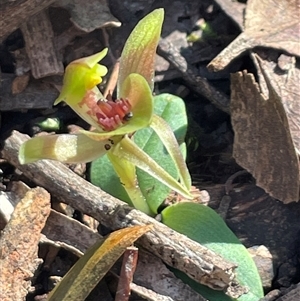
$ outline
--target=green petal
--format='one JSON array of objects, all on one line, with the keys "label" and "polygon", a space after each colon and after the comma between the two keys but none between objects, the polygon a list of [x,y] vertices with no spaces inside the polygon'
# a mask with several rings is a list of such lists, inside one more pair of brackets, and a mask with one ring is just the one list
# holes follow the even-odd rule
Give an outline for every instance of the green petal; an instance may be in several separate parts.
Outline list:
[{"label": "green petal", "polygon": [[183,156],[181,152],[175,136],[171,128],[167,122],[163,119],[157,115],[153,115],[152,121],[150,126],[154,130],[161,140],[172,158],[178,171],[180,180],[185,186],[189,190],[191,187],[191,178],[188,170]]},{"label": "green petal", "polygon": [[111,142],[107,140],[101,141],[95,141],[82,134],[71,135],[67,134],[63,134],[61,135],[50,135],[34,137],[21,145],[19,152],[19,160],[21,164],[31,163],[41,159],[51,159],[67,163],[74,163],[89,162],[97,158],[106,153],[111,146]]},{"label": "green petal", "polygon": [[112,149],[113,154],[122,159],[129,161],[137,167],[143,170],[152,176],[160,181],[167,186],[186,198],[193,199],[189,191],[175,179],[169,174],[160,166],[149,156],[138,147],[132,140],[125,136],[120,142],[117,146]]},{"label": "green petal", "polygon": [[115,171],[119,177],[121,182],[127,193],[134,207],[139,210],[149,215],[153,214],[150,209],[143,195],[137,182],[136,170],[135,165],[128,161],[120,158],[118,156],[114,155],[112,150],[107,155],[113,166]]},{"label": "green petal", "polygon": [[160,37],[162,25],[164,17],[164,10],[161,8],[155,10],[143,18],[135,27],[127,40],[122,53],[120,63],[118,86],[118,97],[122,95],[120,90],[126,77],[131,73],[138,73],[144,77],[153,91],[153,83],[154,72],[154,68],[156,49]]},{"label": "green petal", "polygon": [[84,96],[87,90],[91,90],[98,84],[102,82],[102,77],[106,75],[107,71],[106,67],[97,63],[107,54],[108,49],[106,48],[100,52],[91,56],[79,59],[72,62],[66,68],[63,82],[63,86],[61,92],[59,96],[55,101],[54,105],[55,105],[64,100],[67,104],[72,105],[79,103]]},{"label": "green petal", "polygon": [[108,49],[109,48],[106,48],[102,50],[102,51],[90,56],[78,59],[74,61],[73,62],[73,63],[77,63],[84,64],[91,69],[100,61],[107,55]]},{"label": "green petal", "polygon": [[98,140],[105,139],[109,137],[116,136],[133,133],[139,129],[149,126],[153,113],[153,99],[152,94],[148,85],[145,79],[141,75],[137,74],[130,74],[126,79],[123,86],[122,93],[122,97],[128,99],[132,106],[132,110],[133,116],[129,121],[122,126],[112,131],[100,133],[84,131],[80,131],[89,136],[93,139]]}]

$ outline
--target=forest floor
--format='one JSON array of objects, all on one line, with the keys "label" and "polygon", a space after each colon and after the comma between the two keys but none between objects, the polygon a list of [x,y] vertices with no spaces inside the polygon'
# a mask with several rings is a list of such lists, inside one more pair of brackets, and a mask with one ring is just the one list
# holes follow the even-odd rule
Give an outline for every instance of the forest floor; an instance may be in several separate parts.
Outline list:
[{"label": "forest floor", "polygon": [[[293,301],[300,300],[300,252],[299,157],[300,143],[300,47],[299,4],[297,0],[285,1],[242,1],[210,0],[171,1],[164,0],[104,1],[25,1],[4,1],[3,7],[4,17],[0,32],[0,80],[1,144],[3,150],[0,163],[1,180],[0,211],[0,230],[8,231],[9,220],[14,207],[32,187],[40,186],[50,192],[53,210],[64,214],[69,219],[63,220],[52,212],[43,231],[42,222],[34,224],[35,210],[19,215],[17,231],[11,230],[9,243],[0,235],[0,245],[8,256],[0,255],[2,273],[7,279],[0,291],[7,292],[10,280],[15,283],[18,278],[21,286],[16,285],[13,294],[5,300],[45,300],[53,285],[67,272],[78,257],[95,240],[91,238],[98,230],[102,236],[121,227],[108,221],[103,228],[87,211],[83,211],[69,203],[68,194],[76,193],[69,186],[77,186],[70,178],[63,188],[47,176],[61,165],[37,165],[32,169],[20,166],[13,151],[17,152],[18,142],[25,138],[17,132],[31,136],[45,132],[67,133],[76,127],[89,128],[71,109],[63,104],[54,107],[53,103],[61,86],[64,67],[74,60],[97,52],[107,46],[110,52],[102,62],[110,71],[99,88],[104,89],[130,32],[139,20],[153,9],[161,7],[165,9],[165,19],[155,67],[155,94],[170,93],[183,99],[186,106],[189,123],[186,139],[187,147],[187,164],[191,174],[194,192],[201,201],[218,212],[230,228],[254,256],[262,279],[266,296],[264,300]],[[146,264],[140,267],[135,277],[140,277],[139,288],[132,289],[130,300],[206,300],[192,291],[187,292],[178,284],[172,283],[174,291],[164,299],[167,288],[154,289],[162,278],[153,275],[161,268],[160,274],[172,273],[146,253],[140,256]],[[114,300],[119,261],[86,300]],[[89,180],[90,164],[67,165],[75,177],[80,176],[84,182]],[[31,238],[18,246],[25,257],[18,261],[13,253],[12,241],[16,242],[26,232]],[[17,276],[4,268],[16,265],[25,273]],[[74,220],[86,225],[95,232],[79,228],[76,235]],[[69,230],[69,243],[59,243],[58,236],[68,235]],[[65,179],[67,173],[57,171],[57,176]],[[78,195],[84,194],[83,187],[78,187]],[[63,235],[59,233],[59,227],[66,227]],[[13,18],[9,17],[12,12],[19,14]],[[140,287],[148,288],[142,295]],[[156,268],[146,270],[147,264]],[[27,263],[32,259],[35,263]]]}]

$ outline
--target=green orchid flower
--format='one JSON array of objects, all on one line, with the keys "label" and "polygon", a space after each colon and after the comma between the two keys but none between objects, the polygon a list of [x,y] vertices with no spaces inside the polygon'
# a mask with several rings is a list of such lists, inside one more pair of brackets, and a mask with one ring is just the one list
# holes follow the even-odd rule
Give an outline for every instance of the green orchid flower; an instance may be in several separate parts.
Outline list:
[{"label": "green orchid flower", "polygon": [[[107,53],[107,49],[88,57],[79,59],[70,63],[65,70],[63,86],[60,94],[54,104],[65,101],[76,113],[93,127],[93,131],[82,130],[76,134],[67,134],[40,136],[30,139],[22,145],[19,151],[19,161],[23,164],[30,163],[42,159],[52,159],[67,163],[90,162],[106,153],[135,207],[148,214],[153,215],[138,185],[136,173],[136,167],[140,168],[186,198],[191,198],[190,192],[191,179],[183,157],[175,137],[169,125],[161,118],[153,113],[153,98],[152,93],[154,82],[154,67],[156,50],[161,31],[164,15],[163,9],[156,9],[139,22],[127,40],[120,59],[120,69],[117,87],[117,99],[113,100],[111,96],[105,99],[97,86],[108,71],[106,67],[98,63]],[[154,130],[163,142],[172,159],[178,171],[180,182],[172,177],[149,156],[134,143],[134,132],[149,126]]]}]

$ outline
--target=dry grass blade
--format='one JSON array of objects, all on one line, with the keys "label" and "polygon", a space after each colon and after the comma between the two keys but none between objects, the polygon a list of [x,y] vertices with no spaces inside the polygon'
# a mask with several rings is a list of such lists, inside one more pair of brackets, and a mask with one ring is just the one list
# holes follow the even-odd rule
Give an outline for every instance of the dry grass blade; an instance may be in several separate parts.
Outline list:
[{"label": "dry grass blade", "polygon": [[102,240],[93,245],[75,264],[64,277],[61,281],[49,294],[48,301],[73,301],[85,300],[85,299],[96,285],[105,275],[116,261],[126,249],[129,246],[136,240],[145,233],[150,230],[152,226],[148,225],[149,226],[137,226],[119,230],[110,234],[104,242]]}]

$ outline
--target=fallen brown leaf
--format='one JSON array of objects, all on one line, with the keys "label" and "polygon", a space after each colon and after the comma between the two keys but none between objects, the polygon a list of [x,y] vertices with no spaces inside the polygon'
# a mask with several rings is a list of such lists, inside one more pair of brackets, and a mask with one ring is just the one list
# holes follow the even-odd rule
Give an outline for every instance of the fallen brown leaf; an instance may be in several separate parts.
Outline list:
[{"label": "fallen brown leaf", "polygon": [[257,46],[269,47],[282,50],[296,56],[300,56],[300,24],[299,20],[300,16],[300,4],[299,0],[291,0],[287,1],[277,0],[248,0],[246,9],[244,31],[214,59],[207,66],[210,71],[218,71],[223,69],[235,58],[244,52]]},{"label": "fallen brown leaf", "polygon": [[[262,82],[266,83],[264,79],[266,76],[275,92],[281,100],[289,123],[289,127],[296,151],[300,156],[300,103],[299,99],[300,95],[300,69],[296,67],[296,62],[295,57],[288,56],[283,54],[278,58],[277,62],[273,60],[268,56],[252,54],[252,58],[256,61],[256,65],[260,79],[260,86],[262,86]],[[264,59],[260,58],[262,57],[267,57]],[[264,52],[262,51],[258,53]]]},{"label": "fallen brown leaf", "polygon": [[249,171],[256,179],[257,185],[261,187],[273,197],[287,203],[298,201],[299,197],[299,172],[298,157],[295,150],[291,135],[287,118],[282,104],[280,98],[269,83],[268,78],[265,77],[269,92],[269,98],[262,94],[258,85],[255,81],[253,74],[249,74],[245,71],[232,74],[231,79],[231,113],[232,123],[235,134],[235,139],[233,149],[233,155],[237,163]]},{"label": "fallen brown leaf", "polygon": [[62,0],[56,3],[61,6],[67,9],[71,16],[71,20],[74,24],[77,27],[83,31],[90,32],[98,28],[101,28],[107,26],[119,27],[121,24],[116,18],[111,15],[108,5],[106,0],[95,0],[83,1],[77,0],[73,1],[67,0]]},{"label": "fallen brown leaf", "polygon": [[62,301],[83,300],[86,298],[96,285],[105,275],[111,268],[112,266],[123,253],[127,247],[134,243],[137,239],[147,232],[152,229],[153,225],[144,225],[142,226],[135,226],[119,230],[112,233],[103,241],[102,239],[94,244],[75,264],[64,277],[61,281],[50,293],[48,297],[48,301]]}]

